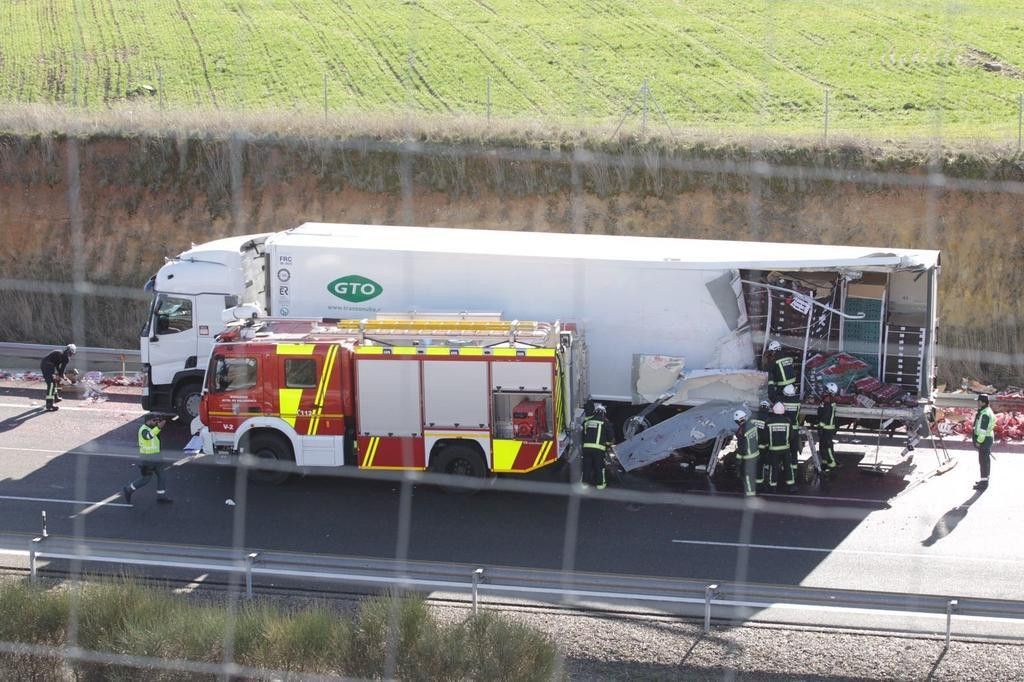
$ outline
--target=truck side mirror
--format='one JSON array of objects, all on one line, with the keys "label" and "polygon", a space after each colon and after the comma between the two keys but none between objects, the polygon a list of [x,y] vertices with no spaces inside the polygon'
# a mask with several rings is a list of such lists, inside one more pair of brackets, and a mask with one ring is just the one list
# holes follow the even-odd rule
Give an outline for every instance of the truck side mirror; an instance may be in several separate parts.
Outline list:
[{"label": "truck side mirror", "polygon": [[157,342],[159,341],[159,337],[155,334],[149,338],[150,342]]}]

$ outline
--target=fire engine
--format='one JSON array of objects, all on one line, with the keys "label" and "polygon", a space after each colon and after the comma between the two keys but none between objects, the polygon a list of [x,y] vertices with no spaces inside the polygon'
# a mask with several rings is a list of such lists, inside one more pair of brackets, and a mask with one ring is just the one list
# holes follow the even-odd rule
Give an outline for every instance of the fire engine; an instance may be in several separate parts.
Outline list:
[{"label": "fire engine", "polygon": [[508,321],[482,315],[450,319],[390,319],[323,321],[252,319],[230,326],[214,343],[201,401],[199,435],[204,453],[225,455],[243,453],[286,464],[257,467],[256,477],[273,482],[284,481],[291,464],[303,471],[351,465],[365,470],[422,470],[479,477],[495,474],[526,474],[576,457],[578,446],[571,434],[586,394],[583,337],[574,324]]}]

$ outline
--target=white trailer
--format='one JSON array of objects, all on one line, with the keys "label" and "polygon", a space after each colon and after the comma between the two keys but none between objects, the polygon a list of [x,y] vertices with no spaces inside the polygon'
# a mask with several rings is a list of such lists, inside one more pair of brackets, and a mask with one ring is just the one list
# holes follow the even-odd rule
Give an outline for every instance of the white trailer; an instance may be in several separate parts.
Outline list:
[{"label": "white trailer", "polygon": [[[933,385],[938,251],[464,229],[308,223],[284,232],[228,238],[196,246],[164,265],[151,282],[155,304],[140,343],[147,374],[144,407],[194,414],[213,337],[223,328],[221,312],[236,303],[250,303],[269,316],[300,318],[372,318],[379,314],[499,313],[506,319],[573,320],[587,336],[589,395],[621,407],[647,404],[672,385],[678,391],[668,403],[695,405],[712,398],[755,399],[765,380],[757,365],[769,337],[780,338],[801,361],[816,349],[854,350],[876,356],[874,371],[885,380],[890,354],[883,339],[897,327],[921,330],[914,359],[917,371],[903,382],[916,399],[929,400]],[[680,368],[689,380],[675,384]]]}]

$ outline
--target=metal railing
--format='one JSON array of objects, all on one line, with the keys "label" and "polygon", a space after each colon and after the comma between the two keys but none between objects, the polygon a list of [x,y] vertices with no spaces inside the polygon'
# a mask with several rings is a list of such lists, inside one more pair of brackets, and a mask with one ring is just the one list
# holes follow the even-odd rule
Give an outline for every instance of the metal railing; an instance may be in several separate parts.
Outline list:
[{"label": "metal railing", "polygon": [[254,597],[259,577],[275,579],[275,587],[289,584],[330,583],[365,588],[388,588],[421,592],[468,595],[475,610],[483,593],[496,600],[516,599],[604,612],[640,609],[665,615],[704,619],[705,631],[711,628],[712,616],[731,622],[751,620],[897,631],[951,637],[955,614],[963,636],[1024,640],[1024,601],[744,583],[676,578],[661,578],[537,569],[426,562],[176,545],[145,545],[109,540],[80,541],[46,534],[37,536],[9,535],[0,539],[1,554],[28,557],[30,578],[37,578],[42,560],[164,569],[172,575],[181,571],[215,572],[244,577],[245,596]]}]

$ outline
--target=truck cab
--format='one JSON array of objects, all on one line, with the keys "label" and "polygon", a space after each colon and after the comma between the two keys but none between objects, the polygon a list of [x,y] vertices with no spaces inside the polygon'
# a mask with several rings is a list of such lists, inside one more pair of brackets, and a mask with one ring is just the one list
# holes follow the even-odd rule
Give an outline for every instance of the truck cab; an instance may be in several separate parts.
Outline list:
[{"label": "truck cab", "polygon": [[140,337],[141,358],[145,375],[142,403],[144,409],[163,412],[177,412],[187,424],[197,415],[205,367],[216,334],[224,329],[222,312],[243,302],[254,302],[263,310],[266,306],[266,277],[262,246],[267,234],[223,239],[196,246],[165,263],[146,285],[153,295],[150,311]]}]

